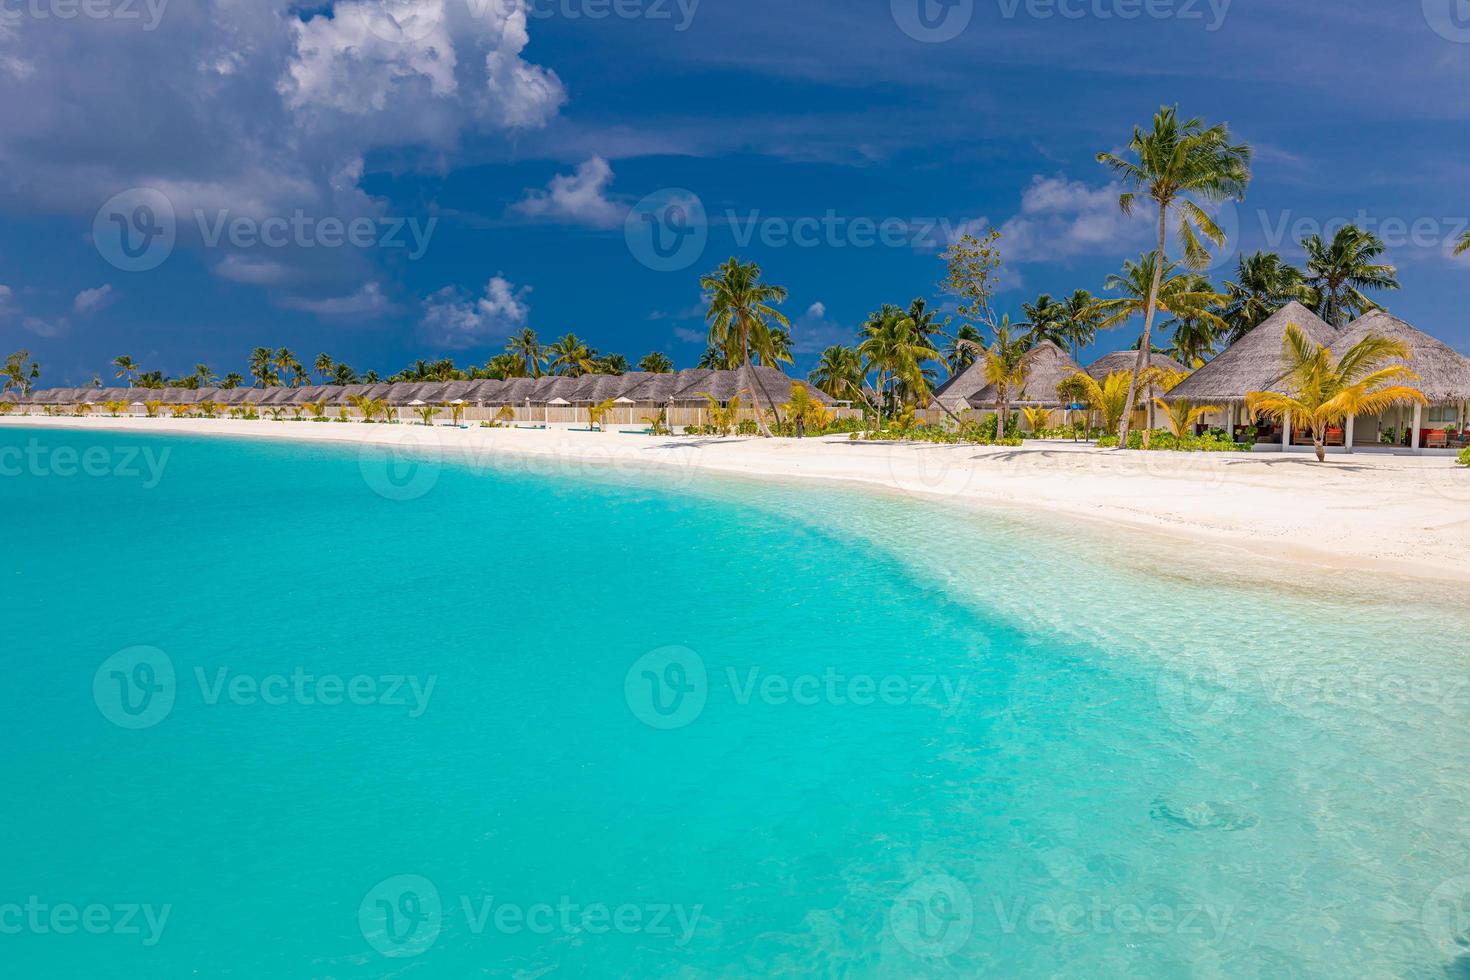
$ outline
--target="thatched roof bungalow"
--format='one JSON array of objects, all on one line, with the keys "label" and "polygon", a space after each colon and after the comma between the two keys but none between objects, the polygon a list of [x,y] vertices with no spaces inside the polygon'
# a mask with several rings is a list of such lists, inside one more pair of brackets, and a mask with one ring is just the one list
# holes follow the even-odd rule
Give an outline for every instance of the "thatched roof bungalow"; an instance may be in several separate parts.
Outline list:
[{"label": "thatched roof bungalow", "polygon": [[1298,302],[1292,301],[1200,368],[1163,398],[1168,401],[1188,400],[1197,404],[1242,405],[1248,392],[1280,390],[1286,368],[1283,359],[1283,344],[1287,325],[1295,324],[1317,343],[1331,346],[1337,343],[1338,331]]},{"label": "thatched roof bungalow", "polygon": [[[1042,341],[1024,355],[1023,362],[1026,366],[1026,381],[1022,390],[1010,392],[1008,400],[1013,407],[1028,407],[1061,408],[1065,404],[1056,391],[1060,383],[1083,371],[1082,367],[1052,341]],[[997,392],[993,385],[986,385],[966,400],[967,407],[983,410],[995,408]]]},{"label": "thatched roof bungalow", "polygon": [[[1103,356],[1087,366],[1086,373],[1100,383],[1110,374],[1123,371],[1131,372],[1136,368],[1138,350],[1126,350],[1112,353]],[[1163,354],[1153,353],[1149,357],[1148,366],[1175,373],[1189,373],[1189,368],[1174,359]]]}]

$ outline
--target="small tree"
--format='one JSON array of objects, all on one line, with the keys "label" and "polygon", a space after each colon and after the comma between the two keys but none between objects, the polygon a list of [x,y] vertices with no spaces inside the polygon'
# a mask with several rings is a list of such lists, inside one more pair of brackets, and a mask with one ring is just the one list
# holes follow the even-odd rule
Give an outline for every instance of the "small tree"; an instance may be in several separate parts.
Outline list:
[{"label": "small tree", "polygon": [[433,420],[438,411],[438,407],[430,405],[416,406],[415,410],[422,420],[422,423],[427,426],[434,426]]},{"label": "small tree", "polygon": [[610,398],[600,403],[588,406],[589,420],[589,426],[602,430],[605,417],[612,411],[615,406],[616,400]]},{"label": "small tree", "polygon": [[1155,398],[1154,402],[1164,414],[1165,422],[1174,437],[1182,439],[1193,434],[1193,430],[1203,416],[1211,412],[1220,411],[1220,407],[1213,405],[1195,405],[1187,399],[1181,399],[1171,402],[1167,402],[1160,398]]}]

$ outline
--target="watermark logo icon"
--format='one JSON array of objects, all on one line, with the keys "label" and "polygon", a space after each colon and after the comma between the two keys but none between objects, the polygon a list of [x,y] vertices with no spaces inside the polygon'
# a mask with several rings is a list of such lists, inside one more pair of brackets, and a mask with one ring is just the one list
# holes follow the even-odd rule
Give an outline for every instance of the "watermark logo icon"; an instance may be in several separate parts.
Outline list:
[{"label": "watermark logo icon", "polygon": [[927,958],[943,958],[954,954],[968,942],[974,927],[973,896],[963,883],[948,875],[931,875],[912,883],[898,897],[889,909],[889,927],[898,942],[913,954]]},{"label": "watermark logo icon", "polygon": [[943,43],[954,39],[967,29],[975,12],[975,0],[890,0],[891,11],[894,21],[905,34],[918,41],[926,43]]},{"label": "watermark logo icon", "polygon": [[438,483],[443,467],[441,456],[443,444],[432,426],[394,426],[384,431],[393,433],[382,443],[363,443],[359,450],[359,471],[364,481],[373,492],[391,501],[406,502],[419,499],[430,493]]},{"label": "watermark logo icon", "polygon": [[105,202],[95,215],[93,226],[93,243],[102,258],[123,272],[144,272],[158,268],[173,251],[177,235],[176,215],[171,200],[155,188],[140,187],[122,191]]},{"label": "watermark logo icon", "polygon": [[432,947],[439,937],[443,922],[442,902],[436,886],[425,877],[417,875],[399,875],[380,882],[369,891],[360,904],[358,915],[359,927],[364,938],[379,954],[389,958],[407,958],[419,956]]},{"label": "watermark logo icon", "polygon": [[1156,696],[1161,707],[1175,722],[1190,728],[1211,728],[1221,726],[1240,710],[1240,695],[1230,686],[1231,678],[1224,676],[1212,666],[1205,665],[1161,669],[1156,682]]},{"label": "watermark logo icon", "polygon": [[1427,23],[1434,32],[1443,38],[1455,43],[1470,43],[1470,0],[1422,0],[1423,15]]},{"label": "watermark logo icon", "polygon": [[655,729],[668,730],[683,728],[694,722],[703,711],[708,698],[709,688],[707,669],[701,657],[693,650],[680,646],[668,646],[648,653],[638,659],[626,673],[624,690],[626,702],[636,718]]},{"label": "watermark logo icon", "polygon": [[625,221],[625,239],[630,252],[641,264],[657,272],[681,271],[690,267],[701,257],[708,241],[708,227],[707,214],[700,198],[691,191],[679,188],[667,188],[646,196],[631,209]]},{"label": "watermark logo icon", "polygon": [[103,717],[119,727],[131,730],[151,728],[164,720],[172,711],[177,693],[176,675],[172,661],[161,649],[148,646],[137,646],[120,651],[107,658],[94,674],[93,687],[94,701]]}]

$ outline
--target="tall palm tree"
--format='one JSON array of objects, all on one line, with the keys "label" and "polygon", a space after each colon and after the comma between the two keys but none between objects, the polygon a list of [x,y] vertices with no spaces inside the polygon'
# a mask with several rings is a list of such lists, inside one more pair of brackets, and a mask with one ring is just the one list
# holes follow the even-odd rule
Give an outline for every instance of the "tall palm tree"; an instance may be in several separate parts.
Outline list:
[{"label": "tall palm tree", "polygon": [[1028,348],[1024,338],[1011,339],[1008,316],[1003,316],[1001,324],[996,328],[993,343],[983,353],[986,383],[996,388],[997,439],[1005,438],[1005,426],[1011,395],[1019,392],[1025,387],[1028,366],[1025,358]]},{"label": "tall palm tree", "polygon": [[314,368],[318,375],[319,379],[322,384],[326,384],[328,378],[332,375],[334,368],[333,360],[329,354],[322,352],[317,355],[314,361]]},{"label": "tall palm tree", "polygon": [[275,366],[275,354],[270,348],[258,347],[251,352],[248,368],[250,374],[259,387],[267,387],[278,381]]},{"label": "tall palm tree", "polygon": [[244,378],[237,372],[229,372],[220,382],[220,388],[231,390],[238,388],[244,382]]},{"label": "tall palm tree", "polygon": [[878,398],[877,415],[878,427],[882,429],[882,415],[885,404],[896,411],[899,400],[922,404],[927,401],[928,379],[924,374],[923,361],[939,359],[940,354],[921,339],[914,321],[899,307],[886,304],[878,312],[871,314],[864,326],[862,339],[857,350],[863,361],[862,375],[875,374],[874,389]]},{"label": "tall palm tree", "polygon": [[347,363],[337,363],[334,368],[333,384],[342,386],[356,384],[358,383],[358,377],[356,372]]},{"label": "tall palm tree", "polygon": [[493,379],[501,380],[527,376],[527,363],[520,355],[509,351],[492,357],[485,364],[485,371]]},{"label": "tall palm tree", "polygon": [[1374,261],[1385,252],[1385,245],[1377,236],[1354,225],[1345,225],[1335,233],[1331,243],[1327,243],[1316,233],[1303,239],[1301,244],[1307,254],[1306,280],[1313,293],[1316,313],[1325,321],[1335,327],[1341,327],[1351,320],[1379,306],[1363,293],[1364,289],[1397,290],[1399,286],[1394,266]]},{"label": "tall palm tree", "polygon": [[831,345],[823,351],[814,370],[807,377],[812,385],[837,400],[852,401],[861,398],[862,371],[862,357],[855,348],[842,345]]},{"label": "tall palm tree", "polygon": [[117,369],[116,377],[120,379],[126,378],[129,384],[138,376],[140,370],[130,355],[120,355],[112,360],[112,366]]},{"label": "tall palm tree", "polygon": [[[1209,262],[1209,253],[1199,236],[1218,246],[1224,244],[1225,236],[1208,213],[1193,198],[1216,204],[1232,198],[1242,201],[1250,178],[1251,147],[1232,143],[1227,125],[1208,126],[1198,117],[1180,121],[1177,107],[1162,107],[1154,117],[1152,130],[1135,127],[1127,149],[1137,160],[1127,160],[1110,153],[1099,153],[1097,158],[1132,188],[1120,196],[1120,209],[1126,214],[1131,214],[1142,194],[1157,206],[1157,255],[1166,257],[1168,219],[1172,211],[1178,216],[1178,237],[1183,244],[1185,261],[1191,268],[1203,268]],[[1120,430],[1120,449],[1126,449],[1128,423],[1137,395],[1136,382],[1147,366],[1165,262],[1156,263],[1152,283],[1146,294],[1143,331],[1137,361]]]},{"label": "tall palm tree", "polygon": [[1279,420],[1288,416],[1292,424],[1306,423],[1310,427],[1318,461],[1325,461],[1326,428],[1343,422],[1348,416],[1380,414],[1393,406],[1407,403],[1428,404],[1422,391],[1402,383],[1419,378],[1405,363],[1383,366],[1388,360],[1408,358],[1410,352],[1406,343],[1370,333],[1337,358],[1328,347],[1315,343],[1295,324],[1288,324],[1283,343],[1285,362],[1290,366],[1283,380],[1289,393],[1250,391],[1246,398],[1247,412]]},{"label": "tall palm tree", "polygon": [[1228,326],[1226,345],[1234,344],[1274,313],[1291,301],[1312,303],[1312,293],[1300,269],[1282,260],[1279,254],[1259,251],[1238,258],[1235,279],[1225,281],[1224,288],[1229,299],[1223,316]]},{"label": "tall palm tree", "polygon": [[1062,316],[1066,341],[1064,345],[1075,359],[1082,348],[1094,343],[1103,316],[1097,307],[1097,299],[1086,289],[1077,289],[1062,305]]},{"label": "tall palm tree", "polygon": [[603,356],[596,364],[596,373],[611,375],[624,375],[632,368],[624,355],[615,353]]},{"label": "tall palm tree", "polygon": [[506,347],[507,352],[519,357],[525,362],[526,372],[522,376],[537,378],[542,377],[542,367],[546,358],[546,351],[539,341],[536,333],[531,327],[525,327],[511,337]]},{"label": "tall palm tree", "polygon": [[197,381],[199,388],[206,388],[211,386],[215,380],[215,376],[211,369],[206,365],[202,363],[195,364],[193,376]]},{"label": "tall palm tree", "polygon": [[672,360],[666,355],[660,352],[650,352],[639,361],[637,367],[640,372],[660,374],[665,373],[673,373],[674,368]]},{"label": "tall palm tree", "polygon": [[[742,263],[733,255],[725,264],[701,279],[701,290],[711,299],[705,320],[710,324],[709,344],[725,352],[727,360],[738,362],[742,387],[754,397],[757,389],[752,364],[752,350],[771,351],[770,333],[773,323],[790,331],[790,322],[776,307],[787,299],[787,291],[784,287],[763,282],[760,266],[754,262]],[[763,436],[770,437],[771,433],[758,403],[755,412],[757,427]],[[767,403],[775,406],[767,394]]]},{"label": "tall palm tree", "polygon": [[1044,293],[1039,295],[1034,303],[1022,303],[1022,310],[1026,319],[1017,326],[1027,329],[1023,339],[1029,349],[1045,341],[1050,341],[1064,348],[1068,345],[1068,325],[1065,306],[1053,300],[1049,294]]},{"label": "tall palm tree", "polygon": [[754,363],[772,366],[794,363],[791,351],[792,343],[790,333],[785,329],[778,327],[768,331],[768,341],[763,348],[753,352]]},{"label": "tall palm tree", "polygon": [[948,317],[942,322],[938,322],[938,312],[928,308],[926,301],[922,297],[912,300],[906,316],[914,323],[914,332],[923,346],[937,349],[937,341],[943,334],[944,329],[948,323]]},{"label": "tall palm tree", "polygon": [[580,377],[597,371],[597,353],[573,333],[569,333],[544,349],[549,359],[549,366],[555,374],[573,377]]}]

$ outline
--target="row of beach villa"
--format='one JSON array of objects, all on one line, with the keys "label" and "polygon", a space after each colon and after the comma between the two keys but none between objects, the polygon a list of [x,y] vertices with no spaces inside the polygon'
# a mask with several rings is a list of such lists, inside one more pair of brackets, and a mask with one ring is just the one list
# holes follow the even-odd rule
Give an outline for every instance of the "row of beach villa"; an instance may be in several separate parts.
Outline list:
[{"label": "row of beach villa", "polygon": [[841,414],[850,411],[808,383],[793,380],[775,367],[752,367],[755,392],[746,391],[739,370],[690,369],[664,374],[635,372],[619,375],[554,376],[498,380],[275,387],[199,388],[70,388],[37,390],[24,398],[10,393],[0,399],[15,404],[21,411],[121,407],[121,414],[142,415],[155,411],[207,404],[222,414],[248,409],[260,414],[278,411],[295,416],[314,406],[355,417],[363,400],[378,402],[402,411],[427,406],[456,410],[468,421],[499,419],[522,424],[586,424],[591,406],[613,404],[605,419],[610,424],[638,424],[664,413],[667,425],[702,425],[707,423],[711,397],[723,407],[739,396],[743,417],[750,417],[756,403],[766,410],[790,402],[793,383],[803,386],[813,399]]},{"label": "row of beach villa", "polygon": [[[1404,342],[1410,352],[1405,364],[1418,375],[1418,381],[1406,382],[1424,393],[1429,406],[1399,406],[1380,416],[1348,419],[1345,425],[1328,431],[1328,445],[1345,452],[1370,451],[1453,452],[1463,445],[1470,414],[1470,358],[1405,322],[1382,311],[1372,311],[1342,329],[1332,327],[1300,303],[1291,302],[1191,374],[1185,366],[1162,354],[1151,354],[1149,366],[1189,376],[1170,391],[1149,391],[1166,402],[1186,401],[1197,406],[1216,406],[1199,428],[1222,428],[1239,439],[1255,424],[1258,449],[1311,449],[1311,435],[1289,424],[1266,423],[1246,418],[1246,397],[1253,392],[1286,392],[1283,348],[1287,325],[1296,324],[1311,340],[1340,353],[1370,334]],[[1057,392],[1061,383],[1083,372],[1102,384],[1110,374],[1135,370],[1137,351],[1120,351],[1105,356],[1084,367],[1054,343],[1043,341],[1026,354],[1025,387],[1007,400],[1014,408],[1042,408],[1052,413],[1051,425],[1060,424],[1068,413],[1087,410],[1065,399]],[[994,412],[997,390],[987,382],[983,363],[977,363],[953,377],[935,392],[935,400],[954,414]],[[1134,421],[1135,429],[1145,422],[1148,398],[1140,398],[1143,405]],[[930,420],[937,420],[943,411],[930,410]]]}]

